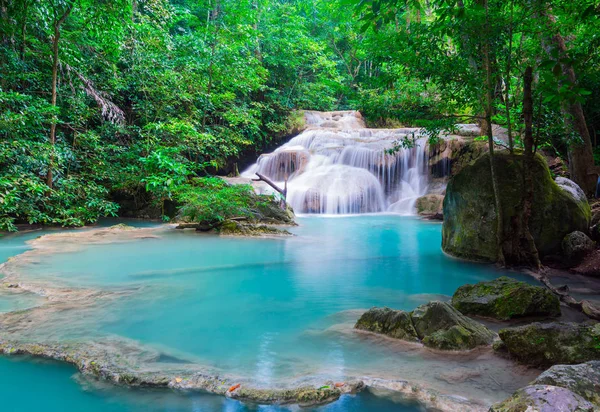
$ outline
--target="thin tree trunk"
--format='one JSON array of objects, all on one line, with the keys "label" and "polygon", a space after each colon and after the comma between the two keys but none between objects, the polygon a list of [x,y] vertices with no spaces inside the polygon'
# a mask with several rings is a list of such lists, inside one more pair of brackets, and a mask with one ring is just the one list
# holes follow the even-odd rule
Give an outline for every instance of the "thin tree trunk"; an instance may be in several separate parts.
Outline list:
[{"label": "thin tree trunk", "polygon": [[523,115],[525,124],[524,143],[523,175],[524,189],[524,194],[522,202],[521,229],[519,236],[524,242],[521,247],[522,262],[530,265],[536,269],[539,269],[540,265],[539,255],[532,235],[529,226],[534,197],[534,185],[533,178],[534,156],[533,119],[533,101],[532,92],[533,72],[531,66],[527,66],[524,76],[524,82]]},{"label": "thin tree trunk", "polygon": [[513,35],[513,21],[514,5],[514,1],[511,1],[510,23],[509,28],[509,37],[508,52],[506,68],[506,90],[505,105],[507,121],[507,132],[508,138],[509,150],[512,155],[514,147],[512,132],[512,124],[510,110],[510,91],[512,55]]},{"label": "thin tree trunk", "polygon": [[[52,62],[52,80],[51,105],[56,108],[57,96],[57,79],[58,75],[59,53],[60,28],[72,10],[72,6],[68,6],[64,13],[59,19],[55,21],[54,28],[54,34],[52,42],[53,59]],[[46,183],[51,191],[53,187],[53,165],[55,156],[54,149],[56,138],[56,125],[58,120],[55,114],[50,127],[50,140],[51,148],[50,159],[46,179]]]},{"label": "thin tree trunk", "polygon": [[486,23],[485,38],[483,41],[483,64],[485,72],[485,122],[488,126],[486,132],[488,139],[490,166],[490,171],[494,196],[497,221],[496,235],[497,239],[498,253],[497,262],[504,265],[503,243],[504,237],[503,222],[503,213],[499,188],[499,183],[495,164],[494,145],[495,145],[491,125],[491,119],[493,107],[493,92],[490,51],[489,28],[489,10],[488,1],[484,0],[483,3],[486,14]]}]

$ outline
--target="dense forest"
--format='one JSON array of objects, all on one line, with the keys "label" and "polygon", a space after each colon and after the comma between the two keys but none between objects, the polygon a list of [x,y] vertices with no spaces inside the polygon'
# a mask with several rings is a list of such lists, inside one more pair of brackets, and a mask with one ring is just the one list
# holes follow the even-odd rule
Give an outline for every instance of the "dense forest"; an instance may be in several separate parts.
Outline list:
[{"label": "dense forest", "polygon": [[[544,147],[567,161],[572,177],[589,195],[594,191],[600,159],[600,2],[587,0],[507,0],[335,0],[0,0],[0,230],[15,230],[18,223],[80,226],[102,217],[134,212],[150,205],[168,217],[171,205],[187,201],[224,208],[234,205],[240,190],[228,188],[210,176],[234,174],[248,161],[302,127],[301,110],[359,109],[371,125],[390,127],[402,125],[425,127],[433,137],[457,123],[479,123],[492,143],[491,122],[507,128],[510,150],[521,150],[530,134],[529,151]],[[524,99],[526,73],[530,77],[531,99]]]}]

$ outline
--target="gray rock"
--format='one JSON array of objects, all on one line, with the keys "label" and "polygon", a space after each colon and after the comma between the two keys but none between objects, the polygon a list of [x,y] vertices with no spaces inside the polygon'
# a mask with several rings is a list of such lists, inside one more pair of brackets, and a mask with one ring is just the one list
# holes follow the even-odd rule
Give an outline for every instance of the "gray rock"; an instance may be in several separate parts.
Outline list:
[{"label": "gray rock", "polygon": [[394,310],[387,308],[372,308],[363,314],[356,323],[355,328],[382,334],[386,335],[393,338],[409,341],[418,341],[419,339],[413,325],[409,312]]},{"label": "gray rock", "polygon": [[563,255],[568,259],[572,261],[580,260],[595,249],[595,244],[586,234],[580,231],[576,231],[566,235],[563,239],[562,244]]},{"label": "gray rock", "polygon": [[543,385],[530,385],[518,390],[508,399],[491,407],[489,412],[591,412],[595,410],[594,405],[578,395],[565,388],[555,386]]},{"label": "gray rock", "polygon": [[478,346],[491,344],[495,337],[494,333],[481,324],[465,316],[446,302],[433,301],[427,304],[417,307],[411,314],[412,321],[418,336],[422,339],[424,345],[433,348],[447,350],[459,350],[472,349]]},{"label": "gray rock", "polygon": [[590,230],[591,239],[597,242],[600,242],[600,223],[591,227]]},{"label": "gray rock", "polygon": [[560,300],[545,287],[530,285],[524,282],[520,282],[508,277],[501,277],[489,282],[481,282],[474,285],[462,285],[455,293],[452,298],[452,305],[462,313],[468,315],[475,315],[494,318],[501,320],[506,320],[517,317],[530,316],[560,316]]},{"label": "gray rock", "polygon": [[509,352],[515,358],[524,363],[539,366],[549,366],[559,364],[575,364],[600,359],[600,324],[584,324],[560,322],[544,323],[537,322],[527,325],[499,330],[499,335],[503,342],[501,346]]},{"label": "gray rock", "polygon": [[531,383],[535,385],[549,385],[563,387],[582,397],[588,401],[600,407],[600,361],[593,361],[576,365],[556,365],[544,372]]}]

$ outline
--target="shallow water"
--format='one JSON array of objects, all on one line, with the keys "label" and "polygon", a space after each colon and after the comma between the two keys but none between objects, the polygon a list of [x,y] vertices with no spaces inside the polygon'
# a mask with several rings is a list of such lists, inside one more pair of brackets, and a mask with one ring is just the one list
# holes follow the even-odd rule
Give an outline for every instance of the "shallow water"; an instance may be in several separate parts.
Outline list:
[{"label": "shallow water", "polygon": [[[258,239],[224,238],[187,231],[162,230],[159,239],[145,239],[126,243],[86,246],[76,253],[58,253],[40,256],[38,261],[24,267],[27,279],[113,290],[128,290],[132,294],[91,310],[61,313],[48,319],[44,326],[28,332],[30,338],[81,339],[119,335],[148,345],[165,354],[159,361],[169,364],[199,363],[219,373],[249,378],[258,386],[271,386],[312,378],[338,380],[366,376],[419,382],[438,390],[490,403],[499,400],[531,379],[536,374],[520,370],[487,351],[478,351],[467,355],[437,354],[418,347],[354,331],[352,327],[362,310],[376,305],[409,310],[432,299],[448,299],[459,285],[490,279],[505,274],[528,281],[527,277],[499,271],[489,266],[462,262],[445,256],[440,250],[441,224],[390,215],[367,216],[326,218],[308,217],[299,219],[300,226],[290,230],[298,236],[282,239]],[[362,395],[352,400],[363,404],[358,410],[368,410],[375,401]]]}]

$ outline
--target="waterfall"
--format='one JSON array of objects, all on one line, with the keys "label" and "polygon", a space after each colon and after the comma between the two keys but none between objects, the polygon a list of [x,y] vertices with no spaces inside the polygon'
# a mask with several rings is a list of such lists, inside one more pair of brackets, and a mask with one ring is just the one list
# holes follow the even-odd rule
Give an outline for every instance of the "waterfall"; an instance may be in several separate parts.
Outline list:
[{"label": "waterfall", "polygon": [[[429,155],[426,139],[418,136],[418,129],[367,129],[359,112],[354,111],[334,112],[322,112],[306,111],[305,116],[307,129],[271,153],[261,155],[256,163],[241,174],[245,177],[252,177],[258,172],[282,184],[288,178],[288,202],[297,213],[345,214],[387,212],[403,214],[413,214],[416,200],[427,193],[429,181]],[[393,154],[386,152],[405,137],[415,137],[415,143],[412,148],[401,149]]]}]

